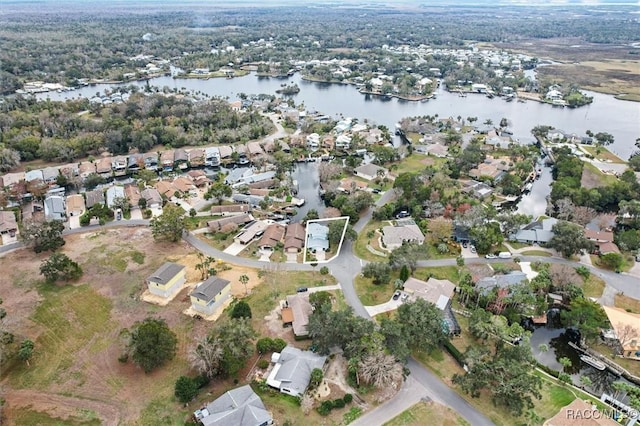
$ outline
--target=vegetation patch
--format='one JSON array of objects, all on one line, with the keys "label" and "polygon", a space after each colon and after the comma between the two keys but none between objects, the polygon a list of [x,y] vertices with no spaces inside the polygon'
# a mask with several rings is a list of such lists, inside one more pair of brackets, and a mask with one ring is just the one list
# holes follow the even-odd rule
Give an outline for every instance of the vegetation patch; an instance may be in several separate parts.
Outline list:
[{"label": "vegetation patch", "polygon": [[366,306],[370,306],[384,303],[390,300],[395,290],[391,283],[378,285],[373,284],[373,280],[360,275],[358,275],[354,281],[355,289],[361,302]]},{"label": "vegetation patch", "polygon": [[97,426],[101,425],[101,421],[95,418],[69,417],[63,419],[50,416],[46,413],[26,408],[23,408],[19,410],[15,410],[12,420],[14,424],[21,425],[57,426],[63,425],[68,426]]},{"label": "vegetation patch", "polygon": [[640,300],[638,300],[620,293],[615,295],[615,300],[614,305],[619,308],[623,309],[630,313],[640,314]]},{"label": "vegetation patch", "polygon": [[552,254],[546,251],[540,250],[527,250],[519,253],[520,255],[525,256],[531,256],[546,257],[550,257],[553,255]]},{"label": "vegetation patch", "polygon": [[384,426],[421,426],[427,424],[435,426],[465,426],[470,425],[463,418],[450,408],[434,402],[419,402],[384,424]]}]

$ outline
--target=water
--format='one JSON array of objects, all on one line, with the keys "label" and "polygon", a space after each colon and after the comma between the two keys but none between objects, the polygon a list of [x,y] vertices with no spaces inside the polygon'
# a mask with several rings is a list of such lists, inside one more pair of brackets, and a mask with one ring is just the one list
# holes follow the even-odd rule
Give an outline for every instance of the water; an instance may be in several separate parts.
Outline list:
[{"label": "water", "polygon": [[296,208],[297,214],[292,218],[292,222],[300,222],[310,209],[315,209],[321,215],[325,208],[324,202],[320,197],[320,185],[318,171],[318,167],[320,163],[313,162],[311,163],[296,163],[295,169],[292,174],[292,178],[298,182],[298,198],[302,198],[306,201],[303,206]]},{"label": "water", "polygon": [[[360,94],[355,86],[309,82],[302,80],[298,74],[287,79],[259,78],[252,75],[230,79],[213,78],[208,80],[194,79],[174,79],[168,76],[154,78],[149,81],[150,86],[172,89],[182,89],[235,100],[241,94],[273,94],[283,84],[297,83],[302,91],[293,97],[297,104],[304,104],[307,109],[321,112],[335,118],[348,117],[383,125],[393,130],[397,122],[408,116],[437,115],[441,117],[477,117],[479,124],[490,118],[496,124],[504,117],[509,120],[515,138],[526,143],[534,140],[530,130],[537,125],[550,125],[568,132],[584,135],[587,130],[611,133],[616,139],[609,149],[626,159],[634,150],[635,139],[640,136],[640,103],[616,100],[613,96],[589,92],[585,92],[594,98],[594,103],[578,109],[558,108],[536,102],[506,102],[499,98],[489,99],[482,95],[471,94],[463,98],[439,88],[437,98],[424,102],[409,102],[396,99],[386,100]],[[59,100],[81,97],[91,97],[106,90],[111,90],[119,85],[100,84],[62,93],[53,92],[38,94],[39,98]],[[147,82],[134,82],[134,84],[143,89]]]},{"label": "water", "polygon": [[550,167],[545,166],[541,168],[540,178],[534,181],[531,191],[523,196],[517,205],[515,212],[530,215],[535,219],[546,213],[547,199],[551,192],[552,176]]}]

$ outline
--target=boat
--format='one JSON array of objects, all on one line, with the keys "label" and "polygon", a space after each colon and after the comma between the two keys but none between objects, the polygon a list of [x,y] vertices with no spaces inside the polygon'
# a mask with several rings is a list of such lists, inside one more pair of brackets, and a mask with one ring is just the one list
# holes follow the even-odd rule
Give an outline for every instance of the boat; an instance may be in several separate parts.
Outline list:
[{"label": "boat", "polygon": [[580,355],[580,359],[585,363],[596,369],[601,371],[605,370],[606,366],[604,363],[590,356],[583,354],[584,355]]}]

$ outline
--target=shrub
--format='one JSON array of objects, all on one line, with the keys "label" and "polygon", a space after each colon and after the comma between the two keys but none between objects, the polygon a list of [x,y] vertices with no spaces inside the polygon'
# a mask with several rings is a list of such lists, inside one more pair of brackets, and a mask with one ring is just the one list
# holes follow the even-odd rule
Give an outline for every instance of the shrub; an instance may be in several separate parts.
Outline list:
[{"label": "shrub", "polygon": [[323,416],[325,416],[329,415],[333,407],[332,401],[323,401],[317,409],[318,413]]},{"label": "shrub", "polygon": [[186,403],[190,401],[197,395],[198,391],[198,386],[197,382],[193,379],[189,377],[185,376],[180,376],[175,384],[175,388],[174,393],[177,399],[182,403]]},{"label": "shrub", "polygon": [[275,352],[280,352],[287,346],[287,342],[280,338],[275,338],[274,340],[273,338],[271,349]]},{"label": "shrub", "polygon": [[449,341],[445,340],[443,344],[445,348],[452,356],[458,363],[461,367],[465,365],[464,358],[463,354]]},{"label": "shrub", "polygon": [[575,268],[576,272],[577,273],[585,280],[587,280],[590,276],[590,270],[585,266],[580,266]]},{"label": "shrub", "polygon": [[342,398],[338,398],[338,399],[333,400],[332,404],[334,408],[344,408],[345,404],[344,400]]},{"label": "shrub", "polygon": [[118,357],[118,361],[121,363],[125,363],[127,362],[129,357],[127,353],[124,353]]},{"label": "shrub", "polygon": [[268,352],[271,351],[274,344],[274,342],[271,338],[267,337],[259,339],[256,343],[256,348],[258,352],[258,353],[263,354]]},{"label": "shrub", "polygon": [[266,369],[269,365],[270,364],[268,360],[264,359],[263,359],[259,361],[258,360],[257,367],[261,369]]},{"label": "shrub", "polygon": [[198,387],[200,389],[204,387],[210,383],[210,378],[205,374],[200,374],[193,379],[196,384]]},{"label": "shrub", "polygon": [[345,404],[347,404],[351,403],[353,399],[353,395],[349,393],[348,393],[344,395],[343,400]]},{"label": "shrub", "polygon": [[235,319],[240,318],[251,318],[252,314],[251,309],[248,303],[244,301],[238,301],[234,306],[231,312],[230,316]]},{"label": "shrub", "polygon": [[319,271],[321,275],[327,275],[329,272],[329,268],[325,266],[321,267]]}]

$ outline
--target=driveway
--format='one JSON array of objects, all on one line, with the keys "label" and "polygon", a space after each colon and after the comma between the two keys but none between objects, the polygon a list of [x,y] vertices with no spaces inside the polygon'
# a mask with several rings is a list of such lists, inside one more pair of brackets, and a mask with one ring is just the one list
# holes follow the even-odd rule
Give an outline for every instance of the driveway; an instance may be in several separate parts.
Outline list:
[{"label": "driveway", "polygon": [[[240,243],[234,242],[233,243],[226,248],[225,248],[223,252],[231,255],[234,256],[238,255],[241,252],[248,246]],[[267,257],[267,261],[269,260]]]},{"label": "driveway", "polygon": [[530,280],[530,281],[535,278],[538,274],[538,272],[532,270],[530,262],[520,262],[519,264],[522,271],[522,272],[526,274],[528,280]]},{"label": "driveway", "polygon": [[322,291],[328,291],[341,290],[342,288],[340,284],[336,284],[336,285],[313,287],[308,288],[307,293],[312,293]]},{"label": "driveway", "polygon": [[403,303],[399,297],[396,301],[392,299],[387,302],[378,305],[370,306],[364,306],[369,315],[372,317],[379,314],[395,310]]}]

